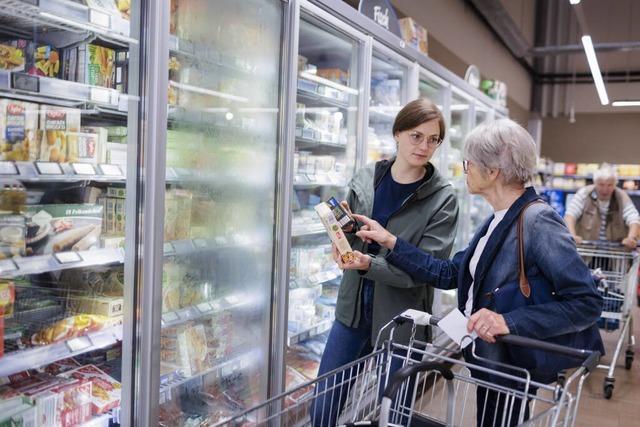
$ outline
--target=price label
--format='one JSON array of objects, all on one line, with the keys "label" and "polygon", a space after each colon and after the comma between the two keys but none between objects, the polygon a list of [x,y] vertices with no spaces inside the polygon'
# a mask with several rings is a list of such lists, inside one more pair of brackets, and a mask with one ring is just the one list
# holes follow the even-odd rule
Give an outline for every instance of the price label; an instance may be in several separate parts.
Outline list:
[{"label": "price label", "polygon": [[168,242],[166,242],[165,244],[164,242],[163,249],[164,255],[170,255],[175,254],[175,248],[172,243]]},{"label": "price label", "polygon": [[123,329],[119,327],[120,328],[115,329],[113,333],[114,337],[117,341],[122,341],[123,337]]},{"label": "price label", "polygon": [[18,169],[15,163],[11,161],[0,161],[0,175],[18,175],[19,173]]},{"label": "price label", "polygon": [[213,308],[210,303],[206,302],[205,303],[201,303],[196,306],[197,308],[202,314],[207,313],[213,310]]},{"label": "price label", "polygon": [[207,241],[204,239],[194,239],[193,242],[194,246],[198,249],[203,249],[207,247]]},{"label": "price label", "polygon": [[73,263],[82,261],[82,257],[76,252],[68,251],[70,252],[62,252],[54,253],[54,258],[59,262],[57,263],[64,264]]},{"label": "price label", "polygon": [[241,298],[239,296],[233,295],[225,298],[225,299],[229,305],[234,305],[238,304],[241,300]]},{"label": "price label", "polygon": [[40,81],[39,77],[26,74],[18,73],[12,73],[12,80],[11,84],[13,89],[31,92],[40,93]]},{"label": "price label", "polygon": [[90,101],[94,102],[106,104],[111,104],[111,93],[109,89],[96,87],[90,87]]},{"label": "price label", "polygon": [[3,259],[5,260],[0,260],[0,274],[2,274],[18,270],[18,267],[16,263],[11,259]]},{"label": "price label", "polygon": [[110,15],[104,12],[93,9],[89,9],[89,21],[93,24],[102,27],[106,28],[110,28]]},{"label": "price label", "polygon": [[92,343],[89,337],[85,336],[65,341],[70,351],[75,353],[76,352],[82,351],[92,346]]},{"label": "price label", "polygon": [[96,171],[93,165],[88,163],[72,163],[72,167],[75,174],[78,175],[96,175]]},{"label": "price label", "polygon": [[129,111],[128,110],[128,100],[129,100],[128,96],[122,96],[122,95],[118,97],[118,104],[117,102],[118,107],[118,111],[125,112]]},{"label": "price label", "polygon": [[163,313],[162,318],[163,322],[168,323],[174,322],[178,320],[178,315],[174,312],[169,312],[164,314]]},{"label": "price label", "polygon": [[109,176],[123,176],[122,170],[121,169],[119,165],[109,164],[100,164],[99,167],[100,172],[104,175]]},{"label": "price label", "polygon": [[58,163],[52,162],[43,162],[39,161],[35,163],[37,171],[40,175],[62,175],[63,171],[61,167]]},{"label": "price label", "polygon": [[309,182],[316,182],[317,180],[317,176],[314,174],[307,174],[306,177]]}]

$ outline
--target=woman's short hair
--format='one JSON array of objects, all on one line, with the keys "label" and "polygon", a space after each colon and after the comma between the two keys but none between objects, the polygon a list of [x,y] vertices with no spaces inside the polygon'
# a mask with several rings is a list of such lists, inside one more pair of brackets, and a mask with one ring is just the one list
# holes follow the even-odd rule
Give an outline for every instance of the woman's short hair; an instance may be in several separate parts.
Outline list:
[{"label": "woman's short hair", "polygon": [[597,181],[605,181],[612,180],[617,183],[618,179],[617,174],[615,169],[611,164],[603,163],[598,170],[593,173],[593,179],[594,183]]},{"label": "woman's short hair", "polygon": [[537,164],[537,150],[535,142],[527,130],[512,120],[505,118],[482,124],[471,131],[466,138],[464,149],[464,158],[486,169],[500,169],[503,182],[507,184],[525,184],[533,178]]},{"label": "woman's short hair", "polygon": [[437,120],[439,125],[439,136],[442,141],[445,136],[445,123],[443,115],[435,103],[426,98],[420,98],[406,104],[397,115],[394,122],[392,130],[394,135],[400,132],[413,129],[428,121]]}]

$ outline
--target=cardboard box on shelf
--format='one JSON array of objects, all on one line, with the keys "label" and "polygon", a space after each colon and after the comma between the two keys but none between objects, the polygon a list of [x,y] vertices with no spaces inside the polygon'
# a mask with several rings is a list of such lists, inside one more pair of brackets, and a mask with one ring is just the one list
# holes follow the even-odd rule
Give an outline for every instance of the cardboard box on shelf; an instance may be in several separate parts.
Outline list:
[{"label": "cardboard box on shelf", "polygon": [[90,296],[86,296],[84,297],[68,298],[67,308],[69,312],[81,314],[94,314],[109,317],[123,316],[123,299],[118,297]]},{"label": "cardboard box on shelf", "polygon": [[38,160],[62,163],[67,161],[70,146],[72,147],[71,152],[73,156],[77,156],[79,147],[78,140],[80,129],[81,114],[79,109],[68,108],[46,105],[42,105],[40,111],[40,150]]},{"label": "cardboard box on shelf", "polygon": [[88,44],[84,52],[85,56],[84,62],[86,67],[84,72],[85,78],[83,82],[89,85],[98,86],[115,89],[115,50],[102,46],[92,44]]},{"label": "cardboard box on shelf", "polygon": [[403,40],[418,50],[428,55],[428,34],[427,30],[410,17],[406,17],[398,20]]},{"label": "cardboard box on shelf", "polygon": [[0,160],[23,161],[30,161],[37,160],[38,156],[38,138],[37,134],[38,122],[38,114],[39,108],[37,104],[7,99],[0,99]]},{"label": "cardboard box on shelf", "polygon": [[91,407],[93,416],[103,414],[119,406],[121,397],[121,384],[103,371],[93,365],[86,365],[64,374],[66,376],[91,383]]}]

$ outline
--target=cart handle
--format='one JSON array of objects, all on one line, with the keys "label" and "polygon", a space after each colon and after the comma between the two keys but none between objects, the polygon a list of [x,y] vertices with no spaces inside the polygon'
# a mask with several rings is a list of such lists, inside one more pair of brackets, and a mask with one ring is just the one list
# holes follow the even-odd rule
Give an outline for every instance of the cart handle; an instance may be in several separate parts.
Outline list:
[{"label": "cart handle", "polygon": [[383,397],[392,398],[397,393],[398,389],[406,379],[416,374],[430,370],[437,371],[447,380],[452,380],[454,376],[453,372],[448,368],[442,364],[431,362],[422,362],[420,363],[407,365],[399,369],[393,374],[391,379],[384,391]]},{"label": "cart handle", "polygon": [[[603,240],[583,240],[578,246],[582,247],[583,246],[588,246],[600,248],[621,249],[625,247],[622,242]],[[640,243],[639,241],[637,247],[640,247]]]},{"label": "cart handle", "polygon": [[[536,350],[540,350],[584,361],[581,366],[590,372],[594,370],[601,356],[600,352],[582,349],[577,349],[536,339],[510,334],[496,336],[496,341],[506,344],[524,347]],[[394,322],[399,325],[408,322],[423,326],[430,325],[436,326],[443,317],[416,310],[407,310],[394,318]]]}]

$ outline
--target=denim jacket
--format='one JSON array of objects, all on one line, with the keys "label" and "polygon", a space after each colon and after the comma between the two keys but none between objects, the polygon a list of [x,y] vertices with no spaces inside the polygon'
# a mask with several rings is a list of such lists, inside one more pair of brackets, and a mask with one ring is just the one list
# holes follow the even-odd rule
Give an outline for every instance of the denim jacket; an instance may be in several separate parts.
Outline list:
[{"label": "denim jacket", "polygon": [[[547,204],[535,203],[526,210],[524,217],[525,272],[533,292],[544,287],[552,289],[554,300],[542,304],[512,307],[501,311],[511,333],[570,346],[581,345],[604,354],[604,350],[598,329],[595,323],[601,314],[603,302],[588,268],[576,250],[575,244],[561,217]],[[469,263],[480,238],[484,236],[493,217],[488,218],[472,239],[468,248],[456,254],[452,260],[439,260],[400,239],[386,257],[388,262],[402,269],[418,280],[422,280],[439,289],[458,289],[458,306],[463,313],[471,283],[474,283],[472,313],[484,307],[493,310],[492,295],[500,287],[518,281],[519,272],[518,268],[517,219],[523,207],[529,202],[539,198],[534,189],[529,187],[522,196],[515,201],[491,235],[479,260],[474,282],[469,272]],[[510,360],[503,345],[490,345],[478,340],[478,353],[493,360],[509,362],[520,366],[519,361]],[[572,338],[579,331],[583,337],[577,341]]]}]

